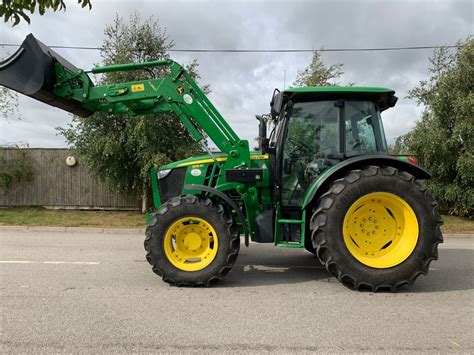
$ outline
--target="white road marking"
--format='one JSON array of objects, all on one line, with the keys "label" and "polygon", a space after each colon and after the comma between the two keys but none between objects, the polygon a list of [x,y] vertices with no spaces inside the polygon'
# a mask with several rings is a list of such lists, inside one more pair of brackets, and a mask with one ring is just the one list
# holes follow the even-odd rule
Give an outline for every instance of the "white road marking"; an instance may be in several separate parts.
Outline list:
[{"label": "white road marking", "polygon": [[86,265],[98,265],[101,263],[97,262],[85,262],[77,261],[73,262],[61,261],[44,261],[43,264],[69,264]]},{"label": "white road marking", "polygon": [[57,264],[88,265],[97,265],[101,264],[98,262],[94,262],[74,261],[70,261],[72,262],[66,261],[29,261],[9,260],[0,260],[0,264]]},{"label": "white road marking", "polygon": [[321,266],[297,266],[291,265],[287,266],[269,265],[244,265],[244,268],[243,268],[245,272],[253,270],[263,271],[270,272],[282,272],[297,268],[302,269],[321,269],[325,267]]}]

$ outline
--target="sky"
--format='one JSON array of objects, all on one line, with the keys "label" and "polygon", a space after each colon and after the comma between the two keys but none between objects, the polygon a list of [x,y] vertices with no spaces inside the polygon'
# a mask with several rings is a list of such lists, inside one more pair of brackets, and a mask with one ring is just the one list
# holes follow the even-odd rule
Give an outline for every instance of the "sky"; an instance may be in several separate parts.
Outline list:
[{"label": "sky", "polygon": [[[300,49],[384,47],[452,45],[474,33],[473,2],[469,0],[419,1],[414,0],[382,1],[372,0],[294,1],[121,1],[91,0],[93,10],[81,9],[75,1],[66,1],[67,12],[47,12],[44,16],[32,15],[30,25],[24,22],[16,27],[0,22],[0,43],[20,44],[27,34],[32,33],[45,44],[52,45],[98,47],[104,39],[104,26],[112,22],[116,15],[126,18],[136,10],[143,18],[154,16],[165,30],[177,49]],[[172,58],[182,64],[198,59],[201,84],[209,84],[212,91],[209,97],[241,138],[253,141],[257,135],[258,125],[255,114],[269,113],[269,103],[274,88],[291,87],[299,70],[303,69],[311,62],[311,53],[180,53],[172,53]],[[411,51],[351,52],[324,52],[323,61],[327,64],[344,63],[344,73],[340,79],[340,83],[354,83],[358,86],[380,86],[395,89],[399,100],[395,108],[386,111],[382,114],[388,142],[393,144],[395,138],[409,131],[420,117],[423,108],[417,106],[415,101],[406,98],[408,91],[427,78],[431,50]],[[0,145],[27,144],[31,147],[67,147],[64,138],[57,134],[56,127],[64,127],[72,121],[70,114],[24,96],[19,96],[19,118],[0,119]],[[78,67],[89,69],[100,62],[100,51],[55,49],[60,54]],[[14,52],[14,48],[0,47],[0,59]]]}]

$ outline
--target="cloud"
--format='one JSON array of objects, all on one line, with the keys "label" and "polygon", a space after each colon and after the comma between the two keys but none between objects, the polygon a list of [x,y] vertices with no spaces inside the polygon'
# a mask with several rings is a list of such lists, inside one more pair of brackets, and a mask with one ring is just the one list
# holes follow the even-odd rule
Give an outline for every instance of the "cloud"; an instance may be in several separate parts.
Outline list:
[{"label": "cloud", "polygon": [[[0,34],[0,43],[19,43],[31,31],[46,44],[54,45],[98,46],[102,43],[104,26],[112,22],[116,14],[126,17],[135,10],[145,18],[152,15],[158,18],[177,48],[299,48],[383,47],[451,44],[472,34],[473,6],[471,1],[259,1],[152,1],[107,1],[95,0],[91,11],[81,8],[72,0],[64,13],[48,13],[43,16],[33,15],[31,26],[23,24],[14,28],[4,25]],[[312,57],[310,53],[235,54],[227,53],[172,53],[178,62],[186,63],[197,57],[203,83],[210,83],[212,92],[210,98],[240,136],[252,141],[257,133],[257,122],[253,115],[268,112],[268,104],[274,87],[282,88],[286,77],[286,87],[294,81],[298,70],[306,66]],[[426,76],[430,50],[424,51],[367,52],[347,53],[324,53],[323,58],[326,63],[344,63],[343,83],[353,82],[359,85],[385,86],[395,89],[400,99],[395,108],[383,113],[388,142],[412,128],[421,111],[413,101],[404,98],[409,90]],[[0,145],[16,140],[29,142],[31,146],[65,146],[64,138],[57,136],[54,127],[71,122],[68,114],[29,99],[20,99],[22,121],[0,122]],[[100,60],[98,51],[58,50],[60,54],[79,67],[88,69]],[[0,55],[5,55],[6,49],[0,48]]]}]

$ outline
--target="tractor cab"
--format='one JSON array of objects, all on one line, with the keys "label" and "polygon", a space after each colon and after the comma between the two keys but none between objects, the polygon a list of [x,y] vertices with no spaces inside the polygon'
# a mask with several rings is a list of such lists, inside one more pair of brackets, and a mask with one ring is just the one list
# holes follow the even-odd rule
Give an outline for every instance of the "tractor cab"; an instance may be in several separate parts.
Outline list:
[{"label": "tractor cab", "polygon": [[276,153],[277,178],[282,206],[300,206],[311,183],[326,170],[347,158],[365,155],[389,155],[380,112],[395,105],[397,99],[392,90],[383,88],[337,87],[306,87],[304,88],[291,88],[282,93],[276,93],[282,98],[271,100],[281,106],[272,107],[275,121],[275,128],[270,138],[270,147],[274,148]]},{"label": "tractor cab", "polygon": [[289,222],[277,227],[277,235],[281,243],[303,243],[302,233],[303,209],[312,185],[328,171],[343,161],[362,156],[388,156],[388,151],[380,112],[394,106],[397,100],[393,90],[373,87],[306,87],[304,88],[291,88],[283,92],[275,92],[271,105],[272,118],[275,124],[268,143],[276,173],[274,198],[277,205],[277,212],[281,220]]}]

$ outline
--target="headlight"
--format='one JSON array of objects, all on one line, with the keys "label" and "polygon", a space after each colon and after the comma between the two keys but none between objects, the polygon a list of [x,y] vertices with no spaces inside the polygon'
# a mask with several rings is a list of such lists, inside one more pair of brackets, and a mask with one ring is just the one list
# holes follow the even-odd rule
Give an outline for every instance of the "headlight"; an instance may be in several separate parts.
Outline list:
[{"label": "headlight", "polygon": [[165,170],[161,170],[157,172],[157,176],[159,180],[165,178],[167,176],[168,176],[172,169],[167,169]]}]

